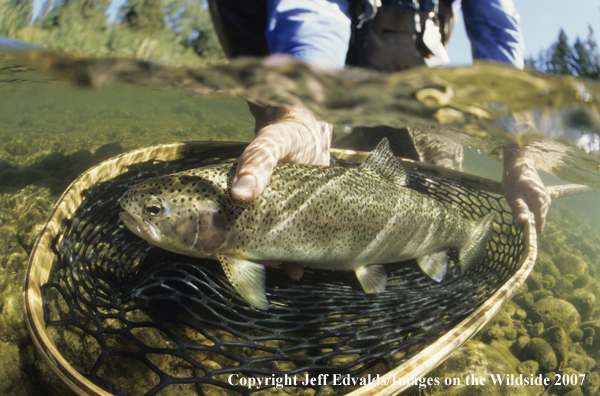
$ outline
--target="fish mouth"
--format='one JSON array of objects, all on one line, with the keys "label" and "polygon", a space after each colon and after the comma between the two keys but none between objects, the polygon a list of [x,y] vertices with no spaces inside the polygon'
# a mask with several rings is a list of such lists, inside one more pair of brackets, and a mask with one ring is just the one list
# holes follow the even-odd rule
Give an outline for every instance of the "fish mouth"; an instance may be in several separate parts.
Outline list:
[{"label": "fish mouth", "polygon": [[154,242],[155,243],[160,241],[160,234],[157,229],[153,224],[146,220],[134,214],[127,212],[120,212],[119,215],[120,219],[124,222],[128,229],[138,236],[150,242]]}]

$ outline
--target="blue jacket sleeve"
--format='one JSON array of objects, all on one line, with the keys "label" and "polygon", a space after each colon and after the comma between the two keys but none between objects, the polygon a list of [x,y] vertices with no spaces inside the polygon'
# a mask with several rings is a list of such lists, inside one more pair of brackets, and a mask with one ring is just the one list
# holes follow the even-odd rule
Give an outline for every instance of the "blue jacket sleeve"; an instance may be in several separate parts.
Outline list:
[{"label": "blue jacket sleeve", "polygon": [[268,0],[268,23],[266,34],[271,53],[284,53],[305,61],[326,64],[340,68],[344,67],[346,56],[348,50],[351,30],[351,19],[348,13],[348,0]]},{"label": "blue jacket sleeve", "polygon": [[462,10],[467,34],[471,42],[474,59],[482,59],[511,64],[516,68],[523,69],[524,65],[524,43],[520,23],[520,17],[512,0],[462,0]]}]

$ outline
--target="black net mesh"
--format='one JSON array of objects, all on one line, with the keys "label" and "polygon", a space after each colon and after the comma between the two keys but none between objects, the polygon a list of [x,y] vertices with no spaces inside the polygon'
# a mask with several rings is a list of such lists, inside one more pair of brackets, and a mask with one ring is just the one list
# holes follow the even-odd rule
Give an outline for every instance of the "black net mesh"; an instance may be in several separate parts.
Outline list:
[{"label": "black net mesh", "polygon": [[[283,391],[294,394],[326,394],[349,391],[351,387],[331,385],[349,375],[354,378],[385,373],[432,342],[479,306],[518,270],[517,265],[524,246],[521,231],[514,226],[510,210],[503,198],[478,191],[477,186],[440,179],[420,172],[410,172],[411,187],[440,200],[458,205],[466,218],[477,218],[493,210],[497,211],[492,238],[487,247],[487,257],[465,275],[454,265],[456,253],[450,252],[451,266],[443,281],[438,283],[425,276],[414,261],[388,265],[388,285],[384,293],[365,295],[353,272],[336,272],[307,269],[301,281],[291,281],[281,268],[267,269],[267,294],[271,305],[269,311],[257,311],[236,295],[217,262],[181,256],[153,248],[129,231],[118,218],[120,196],[133,185],[147,179],[182,170],[224,162],[239,156],[243,146],[191,151],[180,161],[134,164],[130,171],[112,180],[95,185],[86,192],[86,199],[69,220],[64,222],[55,244],[57,259],[54,281],[43,286],[45,320],[62,354],[73,366],[101,388],[118,395],[217,394],[269,394]],[[269,378],[268,385],[253,386],[252,380]],[[350,162],[334,161],[337,166],[356,166]],[[302,384],[308,375],[315,383]]]}]

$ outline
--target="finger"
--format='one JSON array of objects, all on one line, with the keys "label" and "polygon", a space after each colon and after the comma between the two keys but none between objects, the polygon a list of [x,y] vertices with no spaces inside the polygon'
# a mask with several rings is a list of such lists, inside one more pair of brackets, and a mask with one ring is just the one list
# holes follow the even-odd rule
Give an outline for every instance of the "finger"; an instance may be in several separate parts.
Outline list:
[{"label": "finger", "polygon": [[545,226],[547,213],[549,209],[551,203],[551,199],[546,190],[543,186],[541,188],[533,190],[527,197],[527,203],[531,211],[534,215],[536,226],[538,233],[542,233]]},{"label": "finger", "polygon": [[283,263],[283,267],[289,277],[293,280],[298,280],[302,277],[304,272],[304,268],[303,265],[297,263],[285,262],[287,263]]},{"label": "finger", "polygon": [[517,195],[507,195],[506,198],[507,201],[512,210],[515,222],[518,226],[522,226],[528,221],[530,216],[530,212],[527,204],[523,195],[519,194]]},{"label": "finger", "polygon": [[329,150],[333,126],[327,123],[315,120],[313,116],[305,112],[299,112],[301,115],[291,116],[283,119],[260,130],[253,141],[239,158],[237,167],[232,186],[232,195],[234,199],[242,201],[251,201],[257,198],[268,184],[275,165],[280,162],[300,163],[318,165],[329,165]]},{"label": "finger", "polygon": [[238,160],[238,164],[232,185],[232,195],[234,199],[247,202],[256,199],[264,189],[269,181],[273,170],[275,166],[286,153],[287,145],[282,139],[273,132],[271,127],[267,127],[261,131],[243,153]]}]

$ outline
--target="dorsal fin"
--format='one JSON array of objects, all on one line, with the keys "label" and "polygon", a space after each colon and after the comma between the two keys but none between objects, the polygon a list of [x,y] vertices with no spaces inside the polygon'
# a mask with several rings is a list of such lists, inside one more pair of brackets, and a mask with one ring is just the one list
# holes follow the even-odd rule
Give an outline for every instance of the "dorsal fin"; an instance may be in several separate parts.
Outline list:
[{"label": "dorsal fin", "polygon": [[390,148],[389,143],[387,138],[384,138],[364,161],[361,165],[359,169],[366,170],[377,174],[389,180],[402,185],[408,185],[408,176],[401,164],[394,156]]}]

